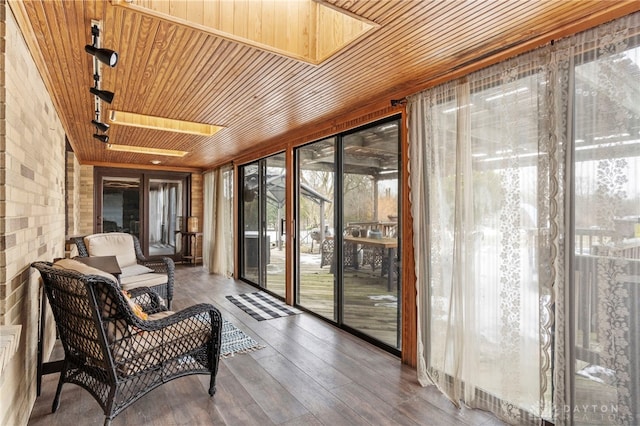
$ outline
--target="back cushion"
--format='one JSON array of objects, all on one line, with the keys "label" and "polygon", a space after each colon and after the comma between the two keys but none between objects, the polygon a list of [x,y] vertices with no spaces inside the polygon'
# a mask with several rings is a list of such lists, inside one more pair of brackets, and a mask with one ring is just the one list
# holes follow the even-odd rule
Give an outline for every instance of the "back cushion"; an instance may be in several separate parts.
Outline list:
[{"label": "back cushion", "polygon": [[117,284],[118,282],[114,275],[108,273],[84,264],[76,260],[64,258],[55,262],[53,266],[55,268],[69,270],[80,273],[86,275],[96,275],[108,278]]},{"label": "back cushion", "polygon": [[[102,318],[107,337],[110,342],[123,337],[128,327],[125,320],[121,318],[113,319],[117,312],[117,301],[114,301],[111,294],[103,287],[100,287],[103,291],[98,290],[98,307],[102,306],[101,313]],[[89,266],[73,259],[64,258],[55,262],[53,266],[55,268],[69,270],[88,275],[97,275],[111,279],[114,283],[118,284],[117,280],[113,275]]]},{"label": "back cushion", "polygon": [[99,234],[95,234],[84,237],[84,241],[90,256],[116,256],[120,268],[124,268],[133,265],[137,263],[134,246],[133,238],[130,234],[122,233],[103,233]]}]

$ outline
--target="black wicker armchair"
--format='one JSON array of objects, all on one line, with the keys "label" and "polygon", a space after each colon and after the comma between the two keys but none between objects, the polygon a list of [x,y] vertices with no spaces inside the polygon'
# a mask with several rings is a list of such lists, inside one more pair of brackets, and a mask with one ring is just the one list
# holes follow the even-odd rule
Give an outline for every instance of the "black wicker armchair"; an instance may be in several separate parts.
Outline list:
[{"label": "black wicker armchair", "polygon": [[[70,259],[65,259],[54,264],[47,262],[36,262],[31,265],[40,272],[47,297],[52,309],[65,356],[52,408],[53,413],[59,407],[61,388],[64,383],[73,383],[86,389],[96,400],[105,412],[105,426],[124,409],[153,389],[176,378],[193,374],[210,374],[209,394],[213,396],[220,352],[222,319],[219,311],[210,304],[198,304],[177,312],[166,311],[157,294],[147,288],[138,288],[131,291],[131,300],[124,294],[114,279],[105,273]],[[144,313],[138,313],[133,299],[149,316],[144,320]]]},{"label": "black wicker armchair", "polygon": [[123,289],[130,290],[140,286],[149,287],[157,293],[166,301],[168,310],[170,310],[174,292],[174,283],[175,265],[173,260],[167,256],[157,259],[148,259],[143,255],[139,240],[136,236],[125,233],[114,232],[110,233],[95,234],[73,238],[78,250],[78,256],[82,257],[95,256],[116,256],[123,272],[120,278]]}]

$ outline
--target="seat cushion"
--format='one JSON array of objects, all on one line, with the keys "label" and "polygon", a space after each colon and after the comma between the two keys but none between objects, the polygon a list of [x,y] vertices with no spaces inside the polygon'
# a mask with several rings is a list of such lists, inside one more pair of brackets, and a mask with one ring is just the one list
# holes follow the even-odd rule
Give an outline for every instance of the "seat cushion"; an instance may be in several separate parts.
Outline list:
[{"label": "seat cushion", "polygon": [[120,269],[137,264],[133,238],[130,234],[122,233],[102,233],[100,234],[95,234],[84,237],[84,243],[90,256],[116,256]]},{"label": "seat cushion", "polygon": [[134,288],[143,287],[151,287],[159,285],[166,284],[168,280],[167,274],[157,273],[145,273],[147,274],[133,275],[134,276],[121,277],[121,284],[122,288],[126,290],[130,290]]},{"label": "seat cushion", "polygon": [[[186,355],[179,360],[175,359],[182,354],[186,354],[205,345],[211,336],[211,325],[207,315],[200,314],[168,326],[156,331],[143,331],[132,327],[128,338],[116,341],[111,345],[118,374],[124,376],[136,374],[164,362],[177,362],[181,363],[196,362],[191,356]],[[171,310],[149,315],[148,321],[161,320],[173,315]]]}]

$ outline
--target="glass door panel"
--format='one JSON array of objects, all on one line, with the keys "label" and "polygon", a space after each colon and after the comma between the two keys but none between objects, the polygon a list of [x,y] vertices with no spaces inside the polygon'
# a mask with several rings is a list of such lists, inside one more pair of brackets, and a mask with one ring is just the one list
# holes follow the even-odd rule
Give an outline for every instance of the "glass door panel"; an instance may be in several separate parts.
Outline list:
[{"label": "glass door panel", "polygon": [[304,146],[296,151],[297,178],[297,250],[297,304],[333,321],[337,321],[335,272],[336,266],[334,259],[334,213],[335,197],[334,193],[335,181],[335,137]]},{"label": "glass door panel", "polygon": [[172,255],[178,252],[180,248],[177,243],[181,239],[176,237],[179,230],[178,221],[182,221],[183,214],[182,205],[183,207],[182,192],[183,194],[182,181],[177,180],[173,181],[158,179],[149,179],[149,226],[148,239],[149,255]]},{"label": "glass door panel", "polygon": [[286,177],[285,164],[285,154],[278,154],[239,168],[240,176],[243,187],[241,194],[241,215],[240,220],[242,235],[241,277],[280,296],[285,297],[285,257],[286,249],[283,235],[283,226],[286,213],[285,204],[285,181]]},{"label": "glass door panel", "polygon": [[286,250],[283,235],[286,212],[285,204],[286,200],[285,183],[286,176],[285,161],[285,153],[266,158],[265,162],[264,191],[264,201],[265,229],[263,229],[263,237],[262,244],[265,255],[265,287],[272,292],[285,298],[285,270],[286,266],[285,257]]},{"label": "glass door panel", "polygon": [[575,356],[573,361],[575,402],[572,411],[574,425],[640,424],[640,241],[640,115],[637,108],[640,103],[638,91],[626,92],[626,87],[640,87],[640,79],[637,70],[640,63],[640,47],[633,47],[614,54],[605,49],[603,57],[590,57],[575,66],[574,109],[575,120],[573,197],[575,204],[573,215],[573,271]]},{"label": "glass door panel", "polygon": [[102,215],[98,217],[97,232],[124,232],[140,237],[141,185],[141,179],[136,177],[103,177],[102,184]]},{"label": "glass door panel", "polygon": [[259,187],[260,177],[258,164],[254,163],[243,167],[239,169],[242,184],[241,203],[241,244],[243,249],[241,259],[241,276],[246,279],[258,285],[260,284],[260,261],[261,257],[260,252],[260,202]]},{"label": "glass door panel", "polygon": [[181,243],[183,239],[179,232],[184,231],[185,217],[189,215],[189,173],[155,172],[144,172],[125,169],[95,168],[95,179],[96,220],[93,232],[121,232],[133,234],[139,239],[144,256],[168,256],[181,261]]},{"label": "glass door panel", "polygon": [[343,137],[342,168],[342,237],[343,323],[394,348],[400,348],[399,315],[400,280],[399,275],[399,212],[400,194],[398,181],[399,171],[399,121],[395,120],[348,134]]}]

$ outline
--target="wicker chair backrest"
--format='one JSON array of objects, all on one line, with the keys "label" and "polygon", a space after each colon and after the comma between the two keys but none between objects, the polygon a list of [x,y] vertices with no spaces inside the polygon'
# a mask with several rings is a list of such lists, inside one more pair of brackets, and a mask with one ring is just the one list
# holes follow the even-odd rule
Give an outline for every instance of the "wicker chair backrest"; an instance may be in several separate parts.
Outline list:
[{"label": "wicker chair backrest", "polygon": [[126,233],[112,232],[114,233],[106,233],[94,234],[85,236],[83,240],[89,256],[116,256],[118,263],[121,268],[137,264],[137,260],[134,242],[134,236]]},{"label": "wicker chair backrest", "polygon": [[90,275],[83,275],[73,271],[55,268],[49,262],[35,262],[32,266],[39,270],[44,284],[44,288],[55,319],[61,341],[67,353],[73,356],[90,358],[95,365],[105,367],[109,362],[109,355],[107,354],[106,341],[98,308],[90,288],[98,282],[102,282],[115,287],[114,283],[106,277]]}]

